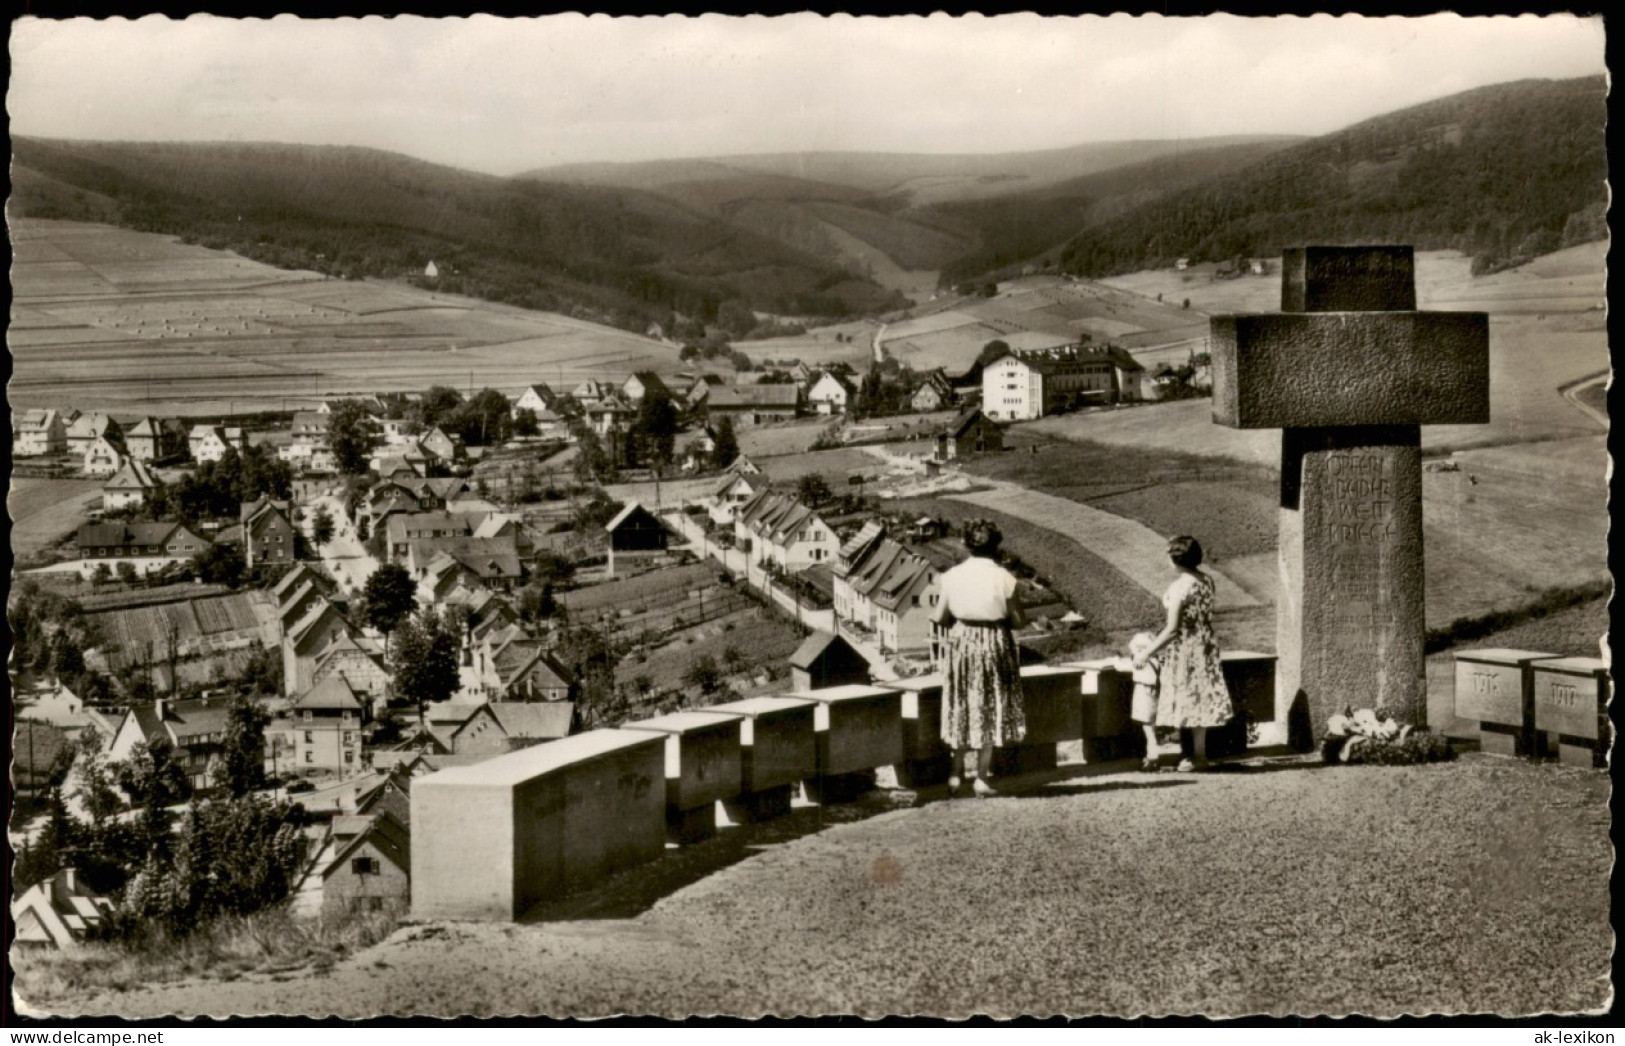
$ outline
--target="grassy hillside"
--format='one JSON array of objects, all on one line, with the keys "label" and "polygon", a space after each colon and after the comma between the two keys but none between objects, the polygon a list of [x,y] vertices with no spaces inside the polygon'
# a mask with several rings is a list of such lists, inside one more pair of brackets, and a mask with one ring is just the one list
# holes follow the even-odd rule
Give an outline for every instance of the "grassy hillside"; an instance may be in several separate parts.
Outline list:
[{"label": "grassy hillside", "polygon": [[442,273],[438,289],[569,314],[638,330],[675,312],[710,320],[724,301],[737,300],[756,310],[829,316],[869,312],[897,304],[891,293],[843,268],[658,195],[633,189],[503,179],[455,170],[376,150],[249,143],[81,143],[18,138],[13,142],[17,179],[13,215],[112,222],[138,230],[169,233],[286,268],[301,268],[352,276],[400,276],[419,273],[432,258]]},{"label": "grassy hillside", "polygon": [[1493,271],[1566,246],[1606,236],[1606,86],[1601,76],[1562,81],[1522,81],[1479,89],[1379,117],[1279,152],[1250,167],[1135,208],[1080,233],[1061,252],[1062,267],[1079,275],[1100,276],[1169,265],[1180,256],[1199,262],[1274,253],[1284,246],[1314,242],[1405,242],[1423,249],[1457,249],[1474,255],[1476,272]]}]

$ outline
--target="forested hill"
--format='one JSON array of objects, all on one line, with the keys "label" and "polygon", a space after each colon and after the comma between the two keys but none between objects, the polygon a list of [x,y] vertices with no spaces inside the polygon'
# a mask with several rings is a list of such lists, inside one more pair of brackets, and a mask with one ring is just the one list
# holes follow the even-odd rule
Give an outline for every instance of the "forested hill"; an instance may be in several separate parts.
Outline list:
[{"label": "forested hill", "polygon": [[167,233],[279,266],[350,276],[401,277],[421,273],[429,260],[437,262],[440,290],[575,315],[641,332],[650,321],[669,323],[674,312],[708,322],[727,301],[765,312],[837,316],[883,311],[903,303],[896,295],[829,262],[656,195],[628,188],[553,184],[480,175],[371,149],[252,143],[94,143],[14,138],[13,215],[107,222],[144,231]]},{"label": "forested hill", "polygon": [[1277,252],[1281,247],[1316,242],[1404,242],[1425,249],[1458,249],[1474,255],[1476,271],[1493,271],[1557,249],[1607,236],[1606,84],[1601,76],[1562,81],[1522,81],[1478,89],[1376,118],[1273,154],[1255,165],[1139,207],[1080,232],[1060,253],[1063,270],[1088,277],[1170,265],[1179,257],[1205,262]]}]

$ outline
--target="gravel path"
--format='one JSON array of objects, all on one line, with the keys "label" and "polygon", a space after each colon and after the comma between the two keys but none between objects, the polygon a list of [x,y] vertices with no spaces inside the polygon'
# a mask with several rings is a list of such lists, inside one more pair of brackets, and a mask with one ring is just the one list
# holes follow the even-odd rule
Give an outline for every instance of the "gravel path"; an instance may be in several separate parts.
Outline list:
[{"label": "gravel path", "polygon": [[[1021,795],[902,808],[804,834],[785,826],[747,840],[730,832],[619,881],[620,898],[590,898],[541,925],[416,925],[331,969],[152,987],[73,1001],[72,1010],[130,1015],[243,1013],[500,1015],[881,1014],[1297,1014],[1580,1011],[1609,1004],[1608,782],[1605,774],[1470,755],[1458,763],[1415,768],[1326,767],[1301,759],[1227,767],[1207,775],[1064,775]],[[653,907],[632,898],[654,876],[692,885],[655,884]]]}]

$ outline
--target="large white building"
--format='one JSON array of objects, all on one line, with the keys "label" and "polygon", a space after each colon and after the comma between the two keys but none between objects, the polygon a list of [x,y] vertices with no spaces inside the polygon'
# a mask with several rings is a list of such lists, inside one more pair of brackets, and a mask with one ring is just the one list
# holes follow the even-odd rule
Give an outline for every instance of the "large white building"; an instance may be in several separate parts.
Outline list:
[{"label": "large white building", "polygon": [[1141,380],[1145,369],[1126,350],[1110,346],[1101,348],[1078,347],[1025,353],[1010,351],[984,366],[982,411],[990,418],[1002,422],[1032,420],[1061,409],[1070,409],[1081,405],[1138,401],[1142,396]]}]

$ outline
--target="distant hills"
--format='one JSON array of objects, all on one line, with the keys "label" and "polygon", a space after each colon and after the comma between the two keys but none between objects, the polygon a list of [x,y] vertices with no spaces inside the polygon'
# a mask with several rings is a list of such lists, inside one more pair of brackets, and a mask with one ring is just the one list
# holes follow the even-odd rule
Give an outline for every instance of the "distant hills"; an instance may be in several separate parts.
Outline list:
[{"label": "distant hills", "polygon": [[439,289],[573,315],[641,332],[657,321],[668,333],[754,312],[833,319],[895,310],[935,288],[1043,267],[1096,276],[1170,264],[1264,254],[1301,242],[1396,241],[1468,251],[1481,272],[1606,235],[1605,83],[1597,77],[1566,81],[1526,81],[1479,89],[1383,116],[1314,140],[1281,136],[1105,143],[1032,153],[945,155],[819,152],[555,167],[506,178],[475,174],[375,150],[270,144],[89,143],[14,138],[12,214],[109,223],[178,236],[273,264],[353,276],[410,277],[436,261]]},{"label": "distant hills", "polygon": [[1425,249],[1458,249],[1473,256],[1476,272],[1512,267],[1540,254],[1607,236],[1606,84],[1601,76],[1561,81],[1520,81],[1473,90],[1376,118],[1274,153],[1256,164],[1168,195],[1086,228],[1058,252],[1061,268],[1080,275],[1099,276],[1167,265],[1180,257],[1206,262],[1276,252],[1284,246],[1314,242],[1403,242]]},{"label": "distant hills", "polygon": [[376,150],[258,143],[86,143],[14,138],[12,214],[108,222],[144,231],[168,233],[282,267],[312,269],[337,275],[400,277],[419,273],[434,259],[442,290],[587,318],[640,332],[651,322],[667,323],[674,312],[710,320],[730,300],[765,312],[838,316],[875,312],[908,304],[894,293],[827,260],[656,194],[629,188],[558,184],[480,175]]}]

